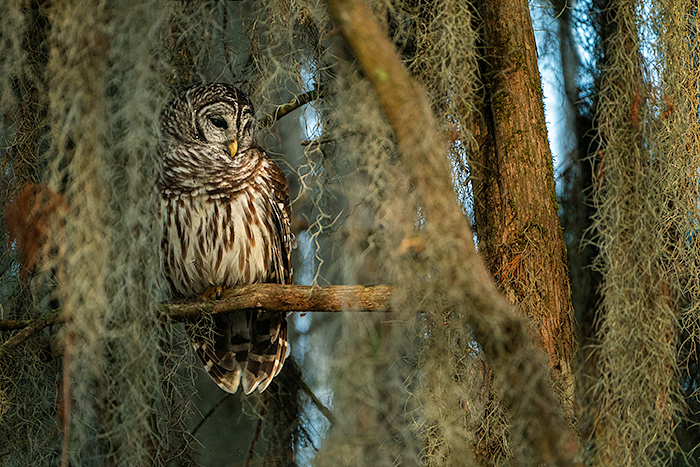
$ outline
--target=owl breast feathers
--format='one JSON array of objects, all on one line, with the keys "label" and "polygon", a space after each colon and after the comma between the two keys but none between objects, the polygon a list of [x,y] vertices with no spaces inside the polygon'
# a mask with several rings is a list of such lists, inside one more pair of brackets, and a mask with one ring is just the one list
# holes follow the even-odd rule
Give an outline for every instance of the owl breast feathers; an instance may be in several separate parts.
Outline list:
[{"label": "owl breast feathers", "polygon": [[[213,287],[224,287],[265,282],[289,284],[292,276],[291,259],[290,205],[287,181],[282,171],[255,140],[256,123],[253,106],[245,94],[230,85],[215,83],[195,85],[183,91],[166,106],[161,117],[163,140],[160,186],[163,227],[162,250],[164,272],[172,297],[190,297],[200,295]],[[215,315],[212,337],[192,336],[193,345],[207,372],[222,389],[234,393],[241,384],[246,395],[257,389],[263,392],[281,369],[287,354],[287,324],[285,314],[260,310]]]}]

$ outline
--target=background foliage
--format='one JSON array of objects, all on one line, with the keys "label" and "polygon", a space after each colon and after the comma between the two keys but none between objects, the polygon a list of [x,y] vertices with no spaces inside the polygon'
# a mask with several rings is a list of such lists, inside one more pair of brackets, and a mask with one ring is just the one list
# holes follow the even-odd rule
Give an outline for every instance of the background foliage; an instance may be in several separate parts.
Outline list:
[{"label": "background foliage", "polygon": [[[527,383],[550,371],[543,357],[531,347],[507,369],[490,367],[483,358],[484,344],[504,343],[507,336],[494,334],[489,342],[475,342],[473,328],[496,325],[480,315],[459,286],[473,274],[466,259],[452,253],[479,240],[467,227],[474,218],[470,162],[478,148],[475,126],[480,98],[491,83],[478,72],[484,56],[478,2],[459,0],[368,2],[411,73],[427,93],[441,140],[425,142],[436,157],[410,167],[402,166],[393,135],[370,85],[320,2],[312,0],[151,0],[146,1],[18,0],[0,3],[0,100],[2,243],[0,250],[0,319],[31,319],[61,308],[68,324],[52,326],[0,359],[0,459],[4,465],[279,465],[535,465],[540,459],[530,448],[532,441],[548,434],[526,407],[509,414],[500,400],[525,387],[524,401],[544,397]],[[696,465],[698,458],[698,278],[698,73],[695,6],[685,1],[596,0],[539,5],[557,22],[556,48],[543,51],[557,63],[576,145],[563,161],[559,190],[580,346],[577,373],[576,460],[588,465]],[[250,94],[260,118],[293,97],[315,89],[322,96],[260,131],[259,138],[288,174],[293,198],[296,284],[391,284],[394,288],[392,314],[310,314],[291,317],[293,354],[274,385],[261,396],[225,395],[213,385],[194,358],[181,325],[159,317],[158,303],[162,301],[156,190],[159,111],[170,96],[184,86],[201,81],[228,81]],[[30,246],[38,250],[35,263],[22,256]],[[458,202],[463,216],[435,215],[452,212]],[[523,313],[502,317],[523,324]],[[17,331],[0,331],[1,342]],[[410,177],[420,170],[424,185]]]}]

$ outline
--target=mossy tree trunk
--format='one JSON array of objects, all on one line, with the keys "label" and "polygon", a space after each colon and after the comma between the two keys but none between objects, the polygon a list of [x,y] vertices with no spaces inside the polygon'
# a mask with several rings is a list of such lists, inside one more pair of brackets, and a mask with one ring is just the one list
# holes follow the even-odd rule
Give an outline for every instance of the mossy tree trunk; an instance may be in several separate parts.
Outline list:
[{"label": "mossy tree trunk", "polygon": [[486,0],[476,2],[478,17],[483,20],[481,42],[483,56],[480,65],[484,86],[480,116],[475,129],[479,148],[470,164],[475,200],[475,217],[480,251],[504,294],[534,321],[542,348],[549,354],[553,381],[561,400],[566,417],[573,421],[573,393],[572,360],[574,353],[573,314],[566,260],[566,251],[559,221],[552,162],[546,130],[535,40],[527,0]]}]

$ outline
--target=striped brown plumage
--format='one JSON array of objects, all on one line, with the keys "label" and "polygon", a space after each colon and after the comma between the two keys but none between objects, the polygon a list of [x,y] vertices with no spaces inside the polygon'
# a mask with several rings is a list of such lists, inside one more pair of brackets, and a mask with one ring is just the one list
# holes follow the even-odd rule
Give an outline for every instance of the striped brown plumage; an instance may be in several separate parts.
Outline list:
[{"label": "striped brown plumage", "polygon": [[[255,140],[256,123],[252,104],[242,92],[227,84],[211,83],[196,85],[184,90],[167,105],[160,118],[163,140],[160,188],[163,225],[162,251],[164,271],[171,297],[190,297],[200,295],[214,288],[264,282],[288,284],[292,281],[291,255],[290,206],[287,182],[284,173]],[[287,321],[284,313],[255,310],[214,316],[212,339],[192,335],[193,345],[207,372],[222,389],[234,393],[241,384],[246,395],[257,389],[263,392],[281,369],[287,354]]]}]

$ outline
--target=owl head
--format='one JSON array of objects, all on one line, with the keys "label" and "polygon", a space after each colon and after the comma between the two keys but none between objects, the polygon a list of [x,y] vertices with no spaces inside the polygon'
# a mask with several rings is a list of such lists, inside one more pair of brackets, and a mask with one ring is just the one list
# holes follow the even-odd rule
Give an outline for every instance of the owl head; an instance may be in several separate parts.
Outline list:
[{"label": "owl head", "polygon": [[246,151],[255,145],[255,136],[256,122],[253,105],[245,94],[233,86],[221,83],[207,83],[192,86],[179,93],[165,108],[161,115],[161,129],[167,143],[172,144],[190,143],[221,144],[230,152],[232,157]]}]

